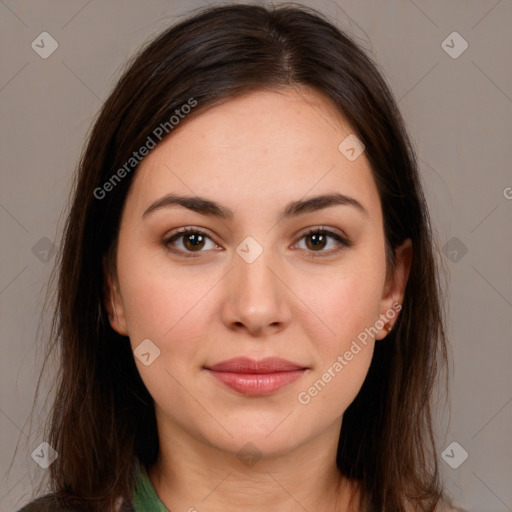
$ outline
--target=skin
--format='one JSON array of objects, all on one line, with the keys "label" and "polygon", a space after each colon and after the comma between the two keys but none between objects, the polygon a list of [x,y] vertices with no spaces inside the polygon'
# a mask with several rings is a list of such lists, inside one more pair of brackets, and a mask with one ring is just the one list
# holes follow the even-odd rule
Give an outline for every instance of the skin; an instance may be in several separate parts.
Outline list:
[{"label": "skin", "polygon": [[[128,336],[133,349],[148,338],[160,349],[160,355],[148,367],[135,358],[141,376],[154,400],[161,448],[158,460],[149,473],[158,495],[170,510],[233,511],[250,502],[250,511],[334,510],[334,491],[341,491],[336,510],[348,511],[348,496],[353,484],[339,474],[334,459],[344,411],[356,397],[368,372],[375,342],[386,343],[387,329],[381,328],[339,373],[305,406],[296,397],[319,379],[365,328],[375,325],[397,303],[401,305],[413,250],[409,239],[396,249],[398,265],[387,277],[382,213],[377,189],[365,154],[350,162],[337,147],[354,130],[326,98],[308,89],[286,89],[278,91],[258,91],[223,103],[182,122],[139,166],[124,207],[120,229],[115,274],[107,276],[110,288],[108,306],[113,329]],[[248,397],[229,389],[203,368],[239,355],[259,359],[269,356],[280,357],[310,368],[298,380],[267,397]],[[207,197],[233,210],[233,219],[219,219],[176,206],[160,208],[143,217],[144,210],[168,193]],[[357,199],[367,211],[367,215],[350,205],[338,205],[278,221],[278,213],[290,202],[336,191]],[[187,235],[174,240],[176,250],[196,254],[194,259],[169,252],[162,242],[182,227],[197,228],[208,236],[196,250]],[[302,233],[309,228],[325,228],[354,242],[351,247],[344,247],[331,237],[317,247]],[[264,249],[261,255],[250,264],[235,251],[248,235]],[[250,441],[262,458],[252,466],[242,463],[236,453]],[[398,314],[388,322],[395,324]]]}]

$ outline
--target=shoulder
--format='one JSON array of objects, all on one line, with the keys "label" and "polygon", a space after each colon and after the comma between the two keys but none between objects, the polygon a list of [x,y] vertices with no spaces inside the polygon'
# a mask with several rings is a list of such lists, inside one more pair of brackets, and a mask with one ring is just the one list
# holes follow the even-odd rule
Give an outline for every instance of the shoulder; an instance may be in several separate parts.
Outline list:
[{"label": "shoulder", "polygon": [[[16,512],[81,512],[85,509],[81,506],[77,504],[73,505],[69,503],[63,503],[62,497],[59,501],[56,494],[48,494],[36,499],[25,505]],[[118,505],[118,512],[134,512],[132,504],[127,501],[120,500],[122,501]]]}]

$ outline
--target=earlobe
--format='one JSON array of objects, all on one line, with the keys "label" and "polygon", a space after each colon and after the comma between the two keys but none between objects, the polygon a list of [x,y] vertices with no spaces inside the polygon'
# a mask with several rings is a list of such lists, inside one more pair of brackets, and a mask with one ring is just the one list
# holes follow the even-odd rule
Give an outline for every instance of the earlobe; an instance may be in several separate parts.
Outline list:
[{"label": "earlobe", "polygon": [[120,293],[117,286],[116,281],[107,268],[105,257],[103,263],[105,281],[104,304],[107,311],[111,327],[119,334],[124,336],[128,335],[124,313],[124,309]]}]

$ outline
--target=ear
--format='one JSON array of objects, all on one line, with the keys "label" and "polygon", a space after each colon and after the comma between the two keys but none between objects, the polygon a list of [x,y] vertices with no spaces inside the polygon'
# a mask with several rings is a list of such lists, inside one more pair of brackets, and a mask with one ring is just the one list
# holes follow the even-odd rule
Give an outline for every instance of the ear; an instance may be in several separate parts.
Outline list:
[{"label": "ear", "polygon": [[394,271],[390,272],[386,279],[383,295],[381,300],[380,313],[380,318],[384,323],[384,327],[380,330],[375,339],[379,340],[385,338],[389,333],[388,327],[393,327],[396,322],[403,303],[406,285],[408,280],[411,266],[413,249],[411,239],[409,238],[395,248],[396,264]]},{"label": "ear", "polygon": [[128,334],[124,312],[124,308],[116,277],[112,275],[111,271],[108,267],[106,255],[103,259],[103,267],[105,287],[104,292],[104,303],[108,314],[111,327],[119,334],[127,337]]}]

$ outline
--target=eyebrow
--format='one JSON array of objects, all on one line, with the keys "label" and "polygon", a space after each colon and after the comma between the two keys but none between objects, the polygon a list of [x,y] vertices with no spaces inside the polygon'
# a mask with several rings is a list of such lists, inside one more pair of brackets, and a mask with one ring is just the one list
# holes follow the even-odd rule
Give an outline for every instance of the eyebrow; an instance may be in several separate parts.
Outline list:
[{"label": "eyebrow", "polygon": [[[212,200],[203,197],[195,196],[183,196],[172,194],[168,194],[151,204],[143,213],[141,217],[145,217],[152,213],[165,207],[181,206],[198,213],[207,216],[211,216],[222,219],[231,220],[234,216],[234,212],[230,209]],[[329,207],[342,205],[355,207],[359,212],[368,217],[368,212],[358,200],[352,197],[339,193],[331,193],[316,196],[301,200],[291,202],[281,211],[278,220],[291,218],[299,215],[324,209]]]}]

